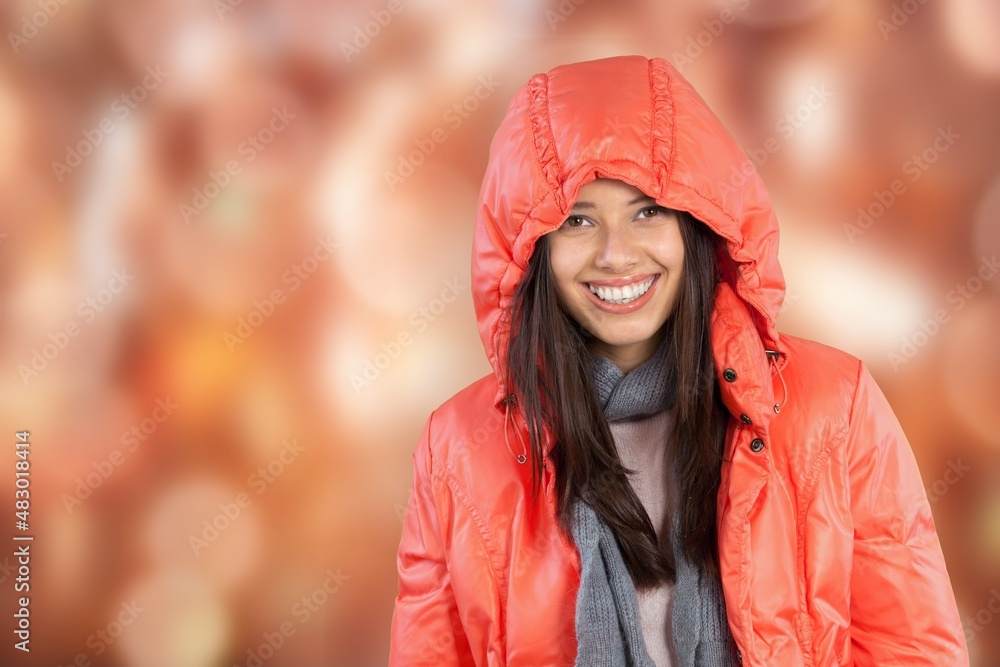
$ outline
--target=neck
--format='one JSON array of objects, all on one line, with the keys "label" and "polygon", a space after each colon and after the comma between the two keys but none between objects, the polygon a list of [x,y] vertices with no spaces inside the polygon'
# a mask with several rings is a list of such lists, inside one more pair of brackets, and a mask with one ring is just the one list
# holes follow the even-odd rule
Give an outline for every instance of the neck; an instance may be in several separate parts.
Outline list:
[{"label": "neck", "polygon": [[659,347],[665,334],[665,327],[659,330],[656,335],[649,339],[629,345],[612,345],[595,337],[590,338],[586,343],[587,351],[593,356],[602,356],[608,359],[625,375],[652,357]]}]

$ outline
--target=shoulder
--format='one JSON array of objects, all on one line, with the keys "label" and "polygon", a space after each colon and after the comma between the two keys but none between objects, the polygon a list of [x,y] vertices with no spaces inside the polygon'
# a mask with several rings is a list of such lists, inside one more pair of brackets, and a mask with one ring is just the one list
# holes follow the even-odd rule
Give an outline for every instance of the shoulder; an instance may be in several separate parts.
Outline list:
[{"label": "shoulder", "polygon": [[[781,371],[787,390],[787,400],[782,402],[782,412],[773,424],[800,448],[805,443],[815,443],[815,453],[820,453],[832,445],[856,442],[860,434],[865,434],[868,449],[887,434],[892,433],[894,437],[904,437],[892,408],[878,384],[864,363],[854,355],[821,343],[782,334],[782,339],[788,351],[788,361]],[[781,401],[781,381],[775,376],[775,401]],[[863,455],[858,447],[849,447],[855,457]]]},{"label": "shoulder", "polygon": [[843,377],[856,385],[859,369],[862,363],[860,359],[849,353],[834,347],[819,342],[782,333],[781,338],[789,352],[789,361],[785,373],[789,372],[793,374],[806,373],[814,375],[820,373],[827,377],[839,379]]},{"label": "shoulder", "polygon": [[[480,379],[458,392],[435,409],[428,420],[426,432],[427,446],[436,473],[449,476],[464,486],[468,486],[476,479],[488,474],[492,476],[501,475],[516,464],[506,447],[504,436],[504,413],[495,406],[493,401],[497,391],[497,381],[495,375],[491,374]],[[511,440],[516,439],[511,425]]]},{"label": "shoulder", "polygon": [[[819,411],[846,423],[862,375],[866,373],[862,361],[857,357],[839,349],[819,342],[785,334],[780,336],[788,352],[788,363],[780,370],[790,395],[798,406],[811,412]],[[776,397],[780,399],[780,387],[776,391]]]},{"label": "shoulder", "polygon": [[[530,466],[518,464],[507,448],[504,435],[505,413],[495,406],[494,401],[497,391],[497,379],[492,374],[473,383],[450,398],[433,411],[428,420],[422,445],[425,470],[440,497],[440,506],[449,518],[447,522],[451,533],[465,535],[460,541],[470,553],[475,548],[467,540],[477,534],[489,555],[494,572],[502,571],[503,551],[498,537],[510,528],[510,514],[522,506],[518,499],[526,497],[530,489]],[[512,447],[518,447],[513,417],[509,426]]]},{"label": "shoulder", "polygon": [[841,449],[851,429],[855,402],[859,392],[859,381],[867,373],[860,359],[840,349],[812,340],[782,334],[781,338],[788,353],[788,361],[772,379],[774,388],[774,400],[782,407],[771,423],[771,433],[775,446],[774,452],[776,464],[786,463],[790,474],[800,475],[813,474],[817,466]]}]

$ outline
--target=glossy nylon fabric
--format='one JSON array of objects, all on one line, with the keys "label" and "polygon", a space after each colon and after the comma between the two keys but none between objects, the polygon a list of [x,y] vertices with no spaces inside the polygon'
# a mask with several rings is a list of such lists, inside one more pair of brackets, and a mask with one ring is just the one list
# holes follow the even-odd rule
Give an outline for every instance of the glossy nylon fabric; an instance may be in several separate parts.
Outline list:
[{"label": "glossy nylon fabric", "polygon": [[778,226],[768,194],[743,152],[693,88],[663,59],[625,56],[568,65],[535,76],[515,95],[494,138],[480,196],[473,247],[472,290],[480,334],[494,373],[462,390],[430,415],[414,454],[414,483],[397,557],[399,584],[391,630],[390,665],[572,665],[576,651],[573,621],[580,566],[575,546],[557,529],[552,467],[543,470],[543,502],[530,502],[530,466],[516,462],[527,435],[519,413],[503,403],[508,310],[538,238],[563,223],[581,187],[596,177],[618,178],[640,188],[663,206],[689,211],[722,238],[739,271],[723,268],[711,320],[712,347],[722,398],[731,415],[717,504],[720,562],[729,622],[744,664],[763,667],[809,665],[968,665],[967,649],[930,509],[912,451],[880,390],[860,360],[833,348],[776,332],[775,321],[785,290],[777,259]]}]

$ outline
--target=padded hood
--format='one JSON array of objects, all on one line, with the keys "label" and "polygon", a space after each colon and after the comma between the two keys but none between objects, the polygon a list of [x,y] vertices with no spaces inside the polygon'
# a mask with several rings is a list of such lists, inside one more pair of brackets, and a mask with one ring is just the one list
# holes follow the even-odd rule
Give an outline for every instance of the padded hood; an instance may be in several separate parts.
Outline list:
[{"label": "padded hood", "polygon": [[[567,217],[581,187],[598,177],[619,179],[637,187],[665,207],[688,211],[723,238],[740,271],[723,270],[724,282],[716,291],[716,311],[722,306],[747,311],[733,321],[744,322],[761,353],[759,368],[767,369],[763,349],[779,351],[780,363],[785,361],[775,323],[786,288],[778,261],[778,227],[770,197],[748,158],[718,118],[677,70],[663,59],[638,56],[621,56],[555,67],[547,73],[535,75],[513,98],[493,140],[480,194],[473,247],[472,290],[479,330],[487,355],[499,381],[497,402],[506,395],[504,369],[509,333],[507,321],[512,300],[539,237],[558,228]],[[724,340],[713,313],[713,349],[717,357],[735,341]]]}]

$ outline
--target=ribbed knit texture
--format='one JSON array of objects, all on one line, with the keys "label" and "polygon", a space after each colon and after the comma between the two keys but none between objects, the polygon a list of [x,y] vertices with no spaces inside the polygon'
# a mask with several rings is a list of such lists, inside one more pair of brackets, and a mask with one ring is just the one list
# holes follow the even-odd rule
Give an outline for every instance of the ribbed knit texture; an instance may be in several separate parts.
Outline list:
[{"label": "ribbed knit texture", "polygon": [[[673,623],[675,649],[681,667],[705,667],[712,666],[737,667],[739,663],[736,656],[737,650],[728,625],[721,581],[716,577],[705,576],[684,555],[680,548],[678,539],[673,542],[673,552],[676,560],[677,578],[674,594]],[[676,521],[674,527],[675,535],[678,527]]]},{"label": "ribbed knit texture", "polygon": [[[577,502],[573,509],[573,535],[581,556],[581,581],[577,598],[576,621],[578,656],[575,664],[579,667],[664,667],[653,662],[647,650],[635,587],[626,568],[614,533],[587,503]],[[721,583],[717,578],[703,577],[697,567],[687,560],[676,539],[671,539],[677,572],[671,617],[674,647],[678,667],[737,667],[736,648],[728,627]],[[641,419],[670,408],[676,399],[676,382],[669,376],[666,364],[667,341],[664,341],[652,357],[626,375],[605,357],[595,356],[591,368],[594,386],[613,433],[620,430],[614,422],[631,419]],[[672,536],[678,533],[677,513],[673,512]],[[669,445],[664,438],[648,445],[664,447]],[[652,433],[653,438],[663,438],[662,434]]]},{"label": "ribbed knit texture", "polygon": [[604,411],[605,419],[610,423],[627,419],[638,419],[671,407],[676,400],[677,384],[670,367],[667,363],[668,341],[661,343],[652,357],[625,375],[611,360],[597,354],[591,360],[590,375],[598,400]]},{"label": "ribbed knit texture", "polygon": [[657,667],[646,651],[637,605],[636,592],[611,529],[586,503],[579,502],[574,505],[573,533],[581,558],[581,580],[577,598],[576,619],[578,650],[575,666],[580,667]]}]

